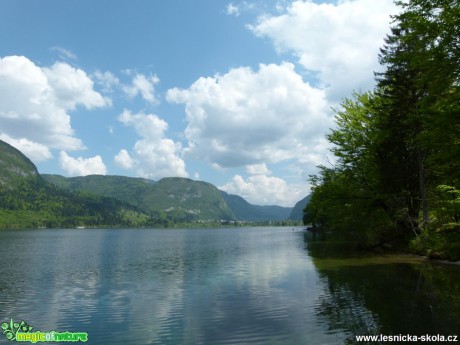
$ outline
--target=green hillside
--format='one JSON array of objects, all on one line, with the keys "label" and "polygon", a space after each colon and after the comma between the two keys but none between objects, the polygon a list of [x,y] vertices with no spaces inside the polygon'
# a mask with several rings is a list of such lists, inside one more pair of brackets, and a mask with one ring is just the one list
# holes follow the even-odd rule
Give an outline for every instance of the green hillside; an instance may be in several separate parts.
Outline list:
[{"label": "green hillside", "polygon": [[90,176],[66,178],[58,175],[43,175],[46,180],[57,186],[73,191],[82,191],[94,193],[101,196],[116,198],[135,206],[163,222],[167,221],[178,222],[234,220],[235,216],[224,200],[219,190],[213,184],[184,178],[164,178],[157,182],[150,180],[138,178],[115,176],[90,175]]},{"label": "green hillside", "polygon": [[162,179],[156,182],[147,179],[117,176],[107,176],[95,175],[67,178],[57,175],[42,175],[46,180],[57,186],[74,191],[84,191],[107,197],[112,197],[131,204],[158,219],[159,223],[174,222],[215,221],[224,220],[257,221],[279,221],[286,220],[291,212],[291,208],[276,206],[264,206],[252,205],[239,196],[231,195],[219,190],[213,185],[209,183],[178,177]]},{"label": "green hillside", "polygon": [[311,197],[311,195],[309,195],[304,198],[295,204],[288,218],[290,220],[299,220],[297,221],[303,220],[304,212],[304,210],[306,206],[309,202]]},{"label": "green hillside", "polygon": [[26,228],[49,227],[102,226],[139,226],[151,224],[154,220],[141,212],[134,206],[116,199],[100,196],[86,192],[65,190],[44,180],[38,173],[33,163],[19,151],[0,140],[0,228]]},{"label": "green hillside", "polygon": [[13,189],[25,179],[30,180],[35,180],[39,175],[35,165],[24,155],[21,152],[10,145],[0,140],[0,188],[9,190]]},{"label": "green hillside", "polygon": [[175,177],[162,179],[157,182],[142,178],[94,175],[67,178],[59,175],[39,174],[34,164],[18,150],[0,140],[0,228],[45,227],[104,226],[167,226],[179,223],[229,221],[235,220],[244,221],[282,221],[287,219],[292,208],[276,206],[264,206],[252,205],[241,197],[223,192],[210,183]]},{"label": "green hillside", "polygon": [[73,191],[87,191],[102,196],[115,198],[141,208],[143,204],[140,196],[144,194],[146,190],[152,186],[155,182],[155,181],[142,178],[137,178],[118,176],[93,175],[73,177],[68,178],[58,175],[54,175],[42,174],[41,176],[46,180],[59,187]]},{"label": "green hillside", "polygon": [[173,177],[174,178],[166,178],[162,179],[156,183],[143,194],[142,201],[145,209],[174,214],[176,218],[183,219],[218,220],[232,220],[236,219],[233,213],[226,203],[219,190],[213,185],[209,183],[200,181],[195,181],[190,179]]},{"label": "green hillside", "polygon": [[225,201],[234,214],[238,220],[255,221],[268,221],[266,220],[279,221],[286,220],[290,213],[292,208],[277,206],[263,206],[255,205],[251,204],[241,197],[236,195],[229,194],[225,192],[221,191]]}]

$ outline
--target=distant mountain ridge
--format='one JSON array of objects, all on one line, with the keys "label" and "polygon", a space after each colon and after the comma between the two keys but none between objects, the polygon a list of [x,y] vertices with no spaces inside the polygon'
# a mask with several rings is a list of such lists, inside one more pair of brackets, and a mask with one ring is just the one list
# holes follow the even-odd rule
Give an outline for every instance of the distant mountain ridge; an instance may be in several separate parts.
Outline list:
[{"label": "distant mountain ridge", "polygon": [[207,182],[193,180],[186,178],[174,177],[164,178],[156,182],[148,179],[114,176],[92,175],[80,177],[71,177],[67,178],[59,175],[52,175],[42,174],[43,178],[57,186],[75,191],[85,191],[108,197],[113,197],[132,204],[149,213],[155,212],[163,216],[167,215],[183,221],[202,220],[253,221],[281,221],[287,219],[292,209],[288,207],[252,205],[238,195],[232,195],[218,189],[213,185]]},{"label": "distant mountain ridge", "polygon": [[138,207],[141,205],[138,196],[144,192],[145,188],[155,183],[155,181],[142,178],[134,178],[122,176],[110,175],[93,175],[73,177],[69,178],[59,175],[42,174],[41,176],[46,180],[60,188],[67,189],[73,191],[84,191],[103,196],[110,197],[130,203]]},{"label": "distant mountain ridge", "polygon": [[255,205],[251,204],[241,197],[236,195],[229,194],[223,191],[221,191],[225,201],[238,219],[242,220],[253,221],[257,221],[270,220],[279,221],[286,220],[291,212],[292,208],[288,207],[274,206],[263,206]]},{"label": "distant mountain ridge", "polygon": [[44,180],[32,162],[17,149],[0,140],[0,228],[29,228],[50,227],[103,226],[140,226],[153,224],[154,219],[142,213],[134,206],[116,199],[83,192],[74,192],[60,188]]},{"label": "distant mountain ridge", "polygon": [[293,209],[289,207],[252,205],[240,196],[229,194],[206,182],[176,177],[164,178],[158,181],[135,177],[95,175],[73,177],[45,174],[40,175],[33,163],[17,149],[0,140],[0,227],[10,226],[15,227],[27,226],[36,227],[43,226],[47,227],[70,226],[81,224],[102,225],[112,225],[119,224],[135,226],[149,226],[158,224],[183,223],[206,221],[286,221]]},{"label": "distant mountain ridge", "polygon": [[300,221],[303,220],[304,210],[306,206],[310,201],[311,195],[308,195],[303,199],[297,202],[293,208],[288,218],[290,220],[296,221]]}]

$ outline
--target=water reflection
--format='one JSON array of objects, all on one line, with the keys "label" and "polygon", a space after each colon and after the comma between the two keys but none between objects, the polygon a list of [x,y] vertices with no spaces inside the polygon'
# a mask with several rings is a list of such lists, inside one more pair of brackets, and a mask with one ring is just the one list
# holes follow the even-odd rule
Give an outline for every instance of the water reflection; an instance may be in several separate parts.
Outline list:
[{"label": "water reflection", "polygon": [[437,264],[428,262],[416,257],[395,255],[385,256],[366,255],[356,256],[346,244],[329,242],[324,239],[314,238],[313,234],[305,234],[304,238],[307,251],[318,271],[324,290],[315,309],[319,319],[327,322],[330,331],[345,330],[351,335],[346,343],[355,343],[353,336],[363,334],[384,334],[388,335],[407,334],[421,335],[426,334],[457,334],[460,327],[460,267],[456,265]]},{"label": "water reflection", "polygon": [[324,327],[315,322],[315,302],[318,298],[318,276],[310,259],[305,253],[302,235],[283,228],[257,228],[251,229],[154,230],[50,230],[0,233],[1,240],[7,249],[1,253],[7,264],[2,266],[0,309],[1,317],[23,319],[42,330],[87,331],[92,344],[255,344],[340,344],[343,336],[342,332],[326,333]]},{"label": "water reflection", "polygon": [[286,228],[167,230],[118,230],[108,229],[78,230],[0,231],[2,246],[0,272],[0,321],[11,318],[24,320],[40,330],[87,331],[91,344],[334,344],[354,343],[350,340],[353,334],[415,332],[419,331],[452,334],[458,328],[459,304],[458,268],[453,266],[432,266],[411,258],[353,257],[350,253]]}]

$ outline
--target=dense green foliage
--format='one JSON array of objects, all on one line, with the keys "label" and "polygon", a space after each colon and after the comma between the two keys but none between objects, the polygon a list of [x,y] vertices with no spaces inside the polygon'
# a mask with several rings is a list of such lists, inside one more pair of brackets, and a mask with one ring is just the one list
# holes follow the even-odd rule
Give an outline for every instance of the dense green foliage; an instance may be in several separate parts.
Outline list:
[{"label": "dense green foliage", "polygon": [[409,244],[417,252],[436,257],[460,259],[460,122],[460,2],[448,0],[413,0],[399,3],[403,10],[394,20],[392,31],[381,51],[380,61],[386,72],[377,74],[378,86],[373,93],[356,94],[342,103],[342,108],[336,112],[336,128],[326,137],[334,145],[332,151],[337,159],[333,168],[321,167],[319,175],[311,177],[313,192],[311,201],[305,210],[305,221],[327,228],[335,234],[351,239],[365,246],[374,246],[386,244]]},{"label": "dense green foliage", "polygon": [[65,191],[37,177],[36,179],[25,179],[13,189],[2,188],[0,198],[0,228],[26,228],[49,227],[70,227],[83,226],[87,227],[98,226],[141,226],[154,222],[150,218],[133,207],[112,198],[106,198],[83,192],[71,192]]},{"label": "dense green foliage", "polygon": [[52,175],[42,174],[41,176],[46,180],[61,188],[73,191],[85,191],[93,193],[97,195],[114,198],[131,204],[137,207],[141,207],[139,196],[143,194],[146,190],[155,183],[155,181],[142,178],[135,178],[122,176],[96,175],[80,176],[68,178],[58,175]]}]

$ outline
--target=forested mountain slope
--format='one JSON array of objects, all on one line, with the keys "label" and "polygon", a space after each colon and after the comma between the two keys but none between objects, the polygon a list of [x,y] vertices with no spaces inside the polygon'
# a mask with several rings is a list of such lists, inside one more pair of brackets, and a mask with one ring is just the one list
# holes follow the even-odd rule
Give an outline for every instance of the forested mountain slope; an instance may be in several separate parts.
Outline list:
[{"label": "forested mountain slope", "polygon": [[38,173],[34,164],[18,150],[0,140],[0,228],[61,227],[90,226],[137,226],[151,223],[152,219],[131,205],[113,198],[103,197],[84,192],[74,192],[62,189],[44,180]]}]

